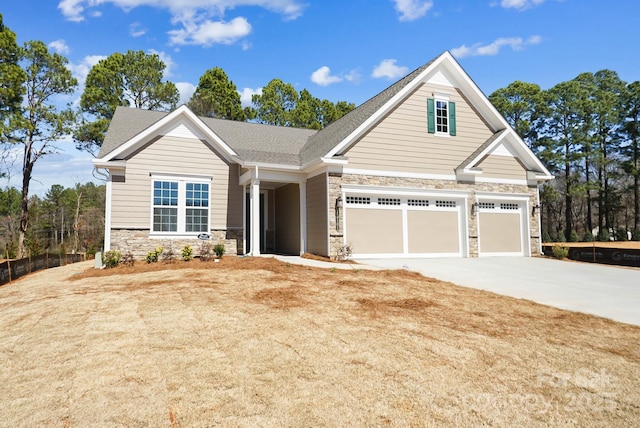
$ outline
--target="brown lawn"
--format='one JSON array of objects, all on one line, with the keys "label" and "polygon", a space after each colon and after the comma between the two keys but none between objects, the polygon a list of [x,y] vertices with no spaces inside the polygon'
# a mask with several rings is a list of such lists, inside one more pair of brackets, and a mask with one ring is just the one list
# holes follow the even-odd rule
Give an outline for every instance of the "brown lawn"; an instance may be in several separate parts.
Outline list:
[{"label": "brown lawn", "polygon": [[154,426],[426,426],[638,426],[640,420],[640,328],[437,281],[405,271],[323,270],[285,264],[271,259],[228,259],[216,264],[194,261],[94,271],[91,261],[38,273],[0,288],[0,405],[2,426]]}]

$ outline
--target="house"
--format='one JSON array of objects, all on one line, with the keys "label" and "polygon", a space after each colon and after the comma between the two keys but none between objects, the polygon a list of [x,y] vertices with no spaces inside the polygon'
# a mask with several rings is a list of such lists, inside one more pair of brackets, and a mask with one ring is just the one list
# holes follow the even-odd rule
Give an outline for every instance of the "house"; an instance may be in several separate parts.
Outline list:
[{"label": "house", "polygon": [[94,166],[108,174],[105,231],[105,250],[132,251],[137,258],[159,245],[177,250],[191,244],[197,255],[200,239],[225,243],[227,253],[258,255],[272,252],[290,254],[311,253],[333,257],[347,244],[355,257],[427,257],[528,256],[541,253],[538,185],[554,178],[487,99],[449,52],[444,53],[373,97],[337,121],[319,131],[197,117],[185,105],[169,113],[118,107]]}]

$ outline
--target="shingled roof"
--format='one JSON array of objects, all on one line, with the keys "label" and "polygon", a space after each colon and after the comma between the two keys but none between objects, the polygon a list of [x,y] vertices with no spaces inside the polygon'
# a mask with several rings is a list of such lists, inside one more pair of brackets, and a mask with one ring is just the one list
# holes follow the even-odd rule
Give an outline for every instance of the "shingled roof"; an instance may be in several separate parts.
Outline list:
[{"label": "shingled roof", "polygon": [[[388,102],[436,60],[434,60],[415,70],[344,116],[320,131],[201,117],[202,122],[216,134],[246,162],[251,162],[300,166],[326,155]],[[98,157],[104,157],[132,138],[169,114],[165,112],[160,112],[124,107],[118,107],[115,112]]]}]

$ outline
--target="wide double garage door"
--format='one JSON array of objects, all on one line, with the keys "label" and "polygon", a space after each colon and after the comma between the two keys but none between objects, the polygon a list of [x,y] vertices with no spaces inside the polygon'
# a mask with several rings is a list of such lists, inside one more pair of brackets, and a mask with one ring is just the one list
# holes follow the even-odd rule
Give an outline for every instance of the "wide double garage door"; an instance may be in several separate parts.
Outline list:
[{"label": "wide double garage door", "polygon": [[410,256],[415,257],[449,257],[462,256],[466,254],[465,244],[466,240],[463,215],[464,199],[440,197],[405,197],[382,195],[370,195],[346,194],[345,199],[345,241],[351,246],[354,257]]}]

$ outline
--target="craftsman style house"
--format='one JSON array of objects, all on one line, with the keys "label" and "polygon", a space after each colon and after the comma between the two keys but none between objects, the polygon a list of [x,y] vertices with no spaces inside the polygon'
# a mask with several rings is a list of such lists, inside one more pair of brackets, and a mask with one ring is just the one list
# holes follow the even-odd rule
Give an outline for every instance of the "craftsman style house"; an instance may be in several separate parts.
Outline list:
[{"label": "craftsman style house", "polygon": [[132,251],[138,258],[157,246],[178,248],[191,244],[196,251],[202,239],[225,244],[227,253],[258,255],[264,253],[336,255],[345,245],[350,245],[354,257],[466,257],[508,255],[528,256],[541,253],[538,185],[553,178],[450,54],[446,52],[373,97],[328,127],[319,131],[197,117],[185,105],[169,113],[118,107],[94,166],[107,174],[105,250]]}]

